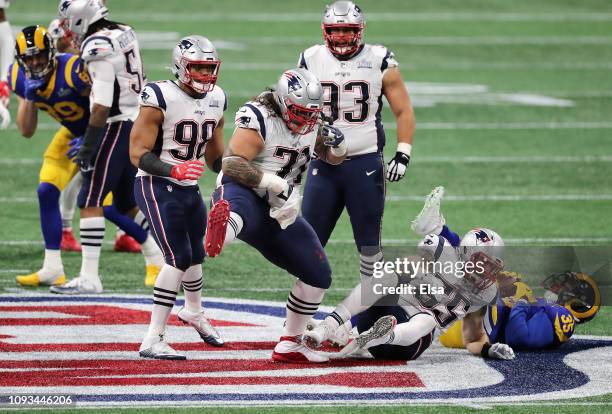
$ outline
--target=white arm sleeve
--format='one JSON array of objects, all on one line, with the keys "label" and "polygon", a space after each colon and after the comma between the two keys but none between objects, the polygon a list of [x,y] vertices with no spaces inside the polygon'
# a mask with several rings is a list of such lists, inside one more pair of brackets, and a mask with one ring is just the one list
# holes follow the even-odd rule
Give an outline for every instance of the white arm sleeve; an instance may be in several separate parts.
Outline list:
[{"label": "white arm sleeve", "polygon": [[94,103],[110,108],[112,106],[114,89],[115,73],[112,63],[102,60],[97,61],[92,61],[88,63],[88,70],[92,81],[91,96],[90,100]]}]

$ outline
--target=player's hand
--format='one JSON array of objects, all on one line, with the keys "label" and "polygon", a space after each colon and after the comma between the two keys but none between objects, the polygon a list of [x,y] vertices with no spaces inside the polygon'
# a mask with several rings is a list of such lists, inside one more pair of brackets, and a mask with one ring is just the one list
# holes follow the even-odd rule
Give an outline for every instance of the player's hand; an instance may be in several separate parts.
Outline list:
[{"label": "player's hand", "polygon": [[67,152],[66,153],[67,157],[74,162],[76,162],[76,158],[79,152],[83,142],[83,136],[80,136],[73,139],[69,142],[69,148]]},{"label": "player's hand", "polygon": [[25,83],[25,99],[32,101],[35,99],[37,91],[42,88],[45,83],[45,79],[34,79],[26,78]]},{"label": "player's hand", "polygon": [[407,154],[401,151],[397,151],[393,159],[388,163],[387,168],[387,173],[386,177],[388,181],[393,182],[398,181],[404,177],[410,161],[410,155]]},{"label": "player's hand", "polygon": [[493,343],[488,351],[489,358],[492,358],[506,360],[511,360],[515,358],[515,355],[513,350],[509,345],[501,343]]},{"label": "player's hand", "polygon": [[275,219],[283,230],[295,222],[299,214],[301,197],[298,189],[290,185],[287,194],[280,194],[276,196],[279,206],[270,208],[270,217]]},{"label": "player's hand", "polygon": [[85,145],[81,144],[81,146],[76,156],[75,162],[79,168],[81,172],[87,172],[93,170],[92,160],[94,153],[93,149]]},{"label": "player's hand", "polygon": [[171,173],[171,177],[176,179],[180,181],[187,180],[197,180],[201,176],[204,171],[204,164],[199,160],[191,160],[193,161],[188,161],[176,166],[172,167]]},{"label": "player's hand", "polygon": [[4,129],[8,128],[9,125],[11,120],[11,116],[9,111],[8,110],[4,105],[0,104],[0,130],[4,130]]},{"label": "player's hand", "polygon": [[323,144],[329,147],[337,148],[343,143],[345,139],[344,135],[341,130],[334,126],[329,124],[323,124],[321,127],[320,134],[323,139]]}]

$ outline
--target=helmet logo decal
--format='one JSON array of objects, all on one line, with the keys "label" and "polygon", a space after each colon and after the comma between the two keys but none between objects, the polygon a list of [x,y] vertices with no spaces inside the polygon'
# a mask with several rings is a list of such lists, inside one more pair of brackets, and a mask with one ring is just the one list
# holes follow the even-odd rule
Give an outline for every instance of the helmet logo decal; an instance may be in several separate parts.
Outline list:
[{"label": "helmet logo decal", "polygon": [[190,40],[186,39],[183,39],[178,45],[182,52],[183,51],[190,49],[193,45],[193,44]]},{"label": "helmet logo decal", "polygon": [[477,240],[478,240],[484,243],[490,242],[492,241],[488,234],[483,230],[481,229],[479,229],[475,234]]},{"label": "helmet logo decal", "polygon": [[299,78],[294,74],[290,72],[288,72],[284,74],[288,80],[288,91],[291,92],[296,92],[302,89],[302,86],[300,85]]},{"label": "helmet logo decal", "polygon": [[62,2],[62,4],[60,6],[60,12],[65,12],[67,10],[71,3],[71,1],[67,1],[69,0]]}]

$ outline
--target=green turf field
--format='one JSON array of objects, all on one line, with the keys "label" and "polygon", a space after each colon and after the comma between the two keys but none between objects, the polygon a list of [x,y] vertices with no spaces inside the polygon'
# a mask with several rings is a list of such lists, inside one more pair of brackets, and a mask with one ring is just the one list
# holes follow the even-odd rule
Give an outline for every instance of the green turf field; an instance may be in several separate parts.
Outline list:
[{"label": "green turf field", "polygon": [[[446,186],[448,199],[443,205],[446,221],[461,233],[475,226],[492,227],[513,245],[608,244],[612,243],[612,119],[612,3],[608,1],[538,0],[489,0],[439,1],[360,0],[367,22],[365,41],[384,44],[394,51],[414,102],[417,124],[412,162],[405,180],[389,185],[382,237],[390,244],[414,243],[416,236],[410,232],[409,223],[422,207],[421,198],[437,185]],[[225,136],[230,139],[234,111],[247,99],[275,82],[282,70],[294,66],[302,49],[322,41],[319,20],[325,1],[235,0],[224,2],[201,1],[109,0],[112,19],[126,22],[150,37],[142,53],[149,80],[169,79],[170,50],[174,39],[192,32],[205,35],[218,45],[222,63],[219,83],[229,95]],[[21,138],[15,126],[0,133],[0,292],[14,289],[14,275],[39,269],[43,248],[38,220],[36,189],[41,156],[56,127],[51,118],[41,115],[39,131],[31,140]],[[205,296],[284,300],[292,279],[262,259],[255,250],[243,244],[236,244],[205,264]],[[334,305],[357,280],[358,262],[348,218],[343,214],[327,249],[335,279],[324,304]],[[108,243],[102,253],[101,272],[106,292],[145,293],[143,259],[136,255],[112,253]],[[6,14],[14,28],[34,23],[47,24],[55,14],[57,1],[16,0]],[[592,324],[580,327],[579,334],[612,335],[612,312],[605,308]],[[387,158],[395,152],[395,124],[391,112],[385,107],[382,118],[387,124]],[[73,277],[80,268],[80,254],[63,254],[67,275]],[[498,412],[556,412],[557,407],[501,407]],[[418,407],[414,412],[472,412],[468,409]],[[204,195],[210,194],[216,177],[207,173],[201,181]],[[588,412],[609,412],[610,406],[588,406]],[[534,96],[558,106],[533,105]],[[563,412],[583,411],[580,406],[572,406]],[[108,242],[114,231],[107,225]],[[12,99],[13,114],[17,103]]]}]

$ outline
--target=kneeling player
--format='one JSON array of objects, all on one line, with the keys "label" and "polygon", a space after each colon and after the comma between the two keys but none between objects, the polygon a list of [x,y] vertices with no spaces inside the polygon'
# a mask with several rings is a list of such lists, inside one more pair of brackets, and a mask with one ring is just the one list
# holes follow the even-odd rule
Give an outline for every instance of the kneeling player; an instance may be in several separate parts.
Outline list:
[{"label": "kneeling player", "polygon": [[154,303],[149,330],[140,347],[140,356],[159,359],[186,359],[184,355],[177,353],[165,341],[164,336],[167,320],[174,305],[181,281],[185,294],[185,307],[178,312],[178,319],[194,327],[204,341],[215,346],[223,346],[223,341],[204,315],[201,304],[202,276],[202,264],[204,260],[204,234],[206,227],[206,210],[197,182],[204,169],[204,164],[199,160],[204,157],[210,169],[219,171],[223,149],[223,113],[228,103],[222,89],[215,85],[220,65],[216,50],[210,41],[202,36],[193,35],[182,38],[173,50],[173,71],[178,81],[164,81],[149,83],[142,92],[140,98],[140,111],[130,135],[130,159],[139,169],[134,186],[134,192],[139,207],[145,214],[157,242],[164,254],[165,263],[155,282],[154,291]]},{"label": "kneeling player", "polygon": [[206,246],[209,257],[219,254],[224,244],[239,238],[255,248],[271,262],[287,271],[298,279],[289,294],[284,332],[273,352],[273,360],[287,362],[324,362],[328,359],[317,355],[302,343],[301,337],[311,316],[315,314],[326,289],[331,285],[331,271],[326,255],[314,230],[303,218],[298,216],[300,199],[298,187],[312,154],[329,163],[341,163],[345,157],[346,147],[343,136],[335,127],[324,125],[319,136],[316,129],[323,103],[323,90],[317,78],[305,68],[285,71],[279,80],[275,91],[265,92],[243,106],[236,114],[236,128],[224,157],[220,185],[213,194],[214,205],[210,212]]}]

